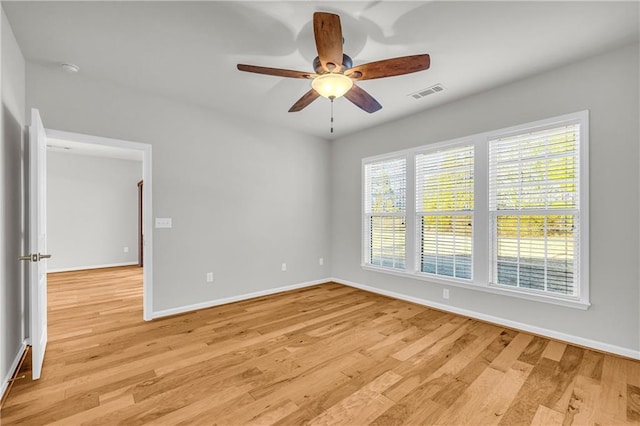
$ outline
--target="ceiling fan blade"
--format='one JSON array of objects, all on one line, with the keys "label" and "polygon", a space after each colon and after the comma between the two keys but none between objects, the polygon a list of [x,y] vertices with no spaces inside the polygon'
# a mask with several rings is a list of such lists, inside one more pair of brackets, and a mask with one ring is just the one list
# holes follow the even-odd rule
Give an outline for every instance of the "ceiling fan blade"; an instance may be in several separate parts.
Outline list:
[{"label": "ceiling fan blade", "polygon": [[289,110],[289,112],[298,112],[306,107],[321,95],[313,89],[311,89],[300,98]]},{"label": "ceiling fan blade", "polygon": [[415,55],[395,58],[373,62],[357,66],[345,71],[345,75],[349,76],[355,80],[363,80],[374,79],[407,74],[428,69],[430,65],[430,56],[427,54]]},{"label": "ceiling fan blade", "polygon": [[301,78],[310,79],[317,75],[314,73],[290,70],[257,66],[252,65],[238,64],[237,66],[238,70],[242,71],[255,73],[275,76],[293,78]]},{"label": "ceiling fan blade", "polygon": [[343,96],[363,110],[369,113],[375,112],[381,109],[382,107],[371,95],[361,88],[355,85],[353,85],[351,89]]},{"label": "ceiling fan blade", "polygon": [[339,16],[334,14],[321,12],[315,12],[313,19],[314,33],[318,57],[322,66],[326,71],[331,72],[342,66],[343,56],[343,40],[340,20]]}]

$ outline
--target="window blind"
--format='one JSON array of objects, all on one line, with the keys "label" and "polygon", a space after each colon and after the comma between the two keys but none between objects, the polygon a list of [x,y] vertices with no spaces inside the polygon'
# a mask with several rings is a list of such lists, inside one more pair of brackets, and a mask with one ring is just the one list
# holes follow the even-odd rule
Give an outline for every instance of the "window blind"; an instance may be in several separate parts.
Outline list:
[{"label": "window blind", "polygon": [[489,142],[489,203],[492,237],[492,278],[495,283],[522,288],[567,295],[577,295],[577,283],[579,235],[579,168],[580,124],[572,124],[495,139]]},{"label": "window blind", "polygon": [[401,269],[405,269],[406,215],[406,158],[400,158],[365,164],[365,205],[366,241],[367,248],[366,263],[373,265]]},{"label": "window blind", "polygon": [[472,273],[472,233],[474,194],[474,146],[459,146],[416,155],[416,210],[420,235],[419,259],[421,272],[458,278],[471,279]]}]

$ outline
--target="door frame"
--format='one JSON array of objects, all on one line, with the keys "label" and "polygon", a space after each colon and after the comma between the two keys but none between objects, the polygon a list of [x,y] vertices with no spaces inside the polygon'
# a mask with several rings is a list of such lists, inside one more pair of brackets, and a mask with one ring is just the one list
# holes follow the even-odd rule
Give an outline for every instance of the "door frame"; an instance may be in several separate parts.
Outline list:
[{"label": "door frame", "polygon": [[153,320],[153,257],[152,196],[152,147],[150,144],[77,133],[44,128],[48,138],[58,139],[81,143],[106,146],[141,151],[143,155],[142,167],[143,171],[142,181],[144,181],[145,189],[143,193],[143,201],[144,207],[142,220],[144,240],[143,252],[145,263],[143,270],[143,320],[148,321]]},{"label": "door frame", "polygon": [[137,246],[138,258],[138,266],[144,267],[144,240],[143,217],[143,207],[144,203],[143,192],[143,180],[141,180],[137,183],[138,193],[138,242]]}]

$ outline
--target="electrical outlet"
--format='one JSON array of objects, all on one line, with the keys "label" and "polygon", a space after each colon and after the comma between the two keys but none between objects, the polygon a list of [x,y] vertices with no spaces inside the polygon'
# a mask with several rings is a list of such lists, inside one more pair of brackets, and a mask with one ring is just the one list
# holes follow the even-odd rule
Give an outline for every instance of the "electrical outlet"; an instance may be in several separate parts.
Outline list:
[{"label": "electrical outlet", "polygon": [[286,263],[282,263],[281,268],[282,271],[287,271],[287,265]]},{"label": "electrical outlet", "polygon": [[214,278],[213,280],[213,272],[207,272],[206,277],[206,282],[213,282]]},{"label": "electrical outlet", "polygon": [[124,253],[128,253],[129,251],[129,247],[124,247],[123,250]]},{"label": "electrical outlet", "polygon": [[442,297],[445,299],[449,299],[450,296],[449,289],[445,289],[447,288],[443,289]]},{"label": "electrical outlet", "polygon": [[321,258],[319,258],[319,265],[322,266],[324,265],[324,260],[321,256]]},{"label": "electrical outlet", "polygon": [[158,228],[172,228],[172,218],[160,218],[156,217],[155,220],[155,227]]}]

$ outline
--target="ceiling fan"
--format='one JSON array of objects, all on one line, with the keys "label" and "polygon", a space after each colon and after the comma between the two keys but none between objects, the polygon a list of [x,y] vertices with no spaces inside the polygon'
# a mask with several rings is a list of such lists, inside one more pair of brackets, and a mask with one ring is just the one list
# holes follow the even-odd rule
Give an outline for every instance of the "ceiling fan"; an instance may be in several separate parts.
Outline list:
[{"label": "ceiling fan", "polygon": [[430,56],[426,54],[398,57],[354,66],[351,58],[343,52],[343,38],[339,15],[317,11],[313,16],[313,24],[316,47],[318,55],[313,61],[314,73],[241,64],[237,65],[238,70],[247,72],[292,78],[311,79],[311,89],[306,93],[290,108],[288,112],[296,112],[303,109],[320,96],[326,97],[332,101],[336,98],[343,96],[363,110],[369,113],[377,111],[383,107],[371,95],[353,83],[357,81],[381,78],[407,74],[428,69],[430,65]]}]

